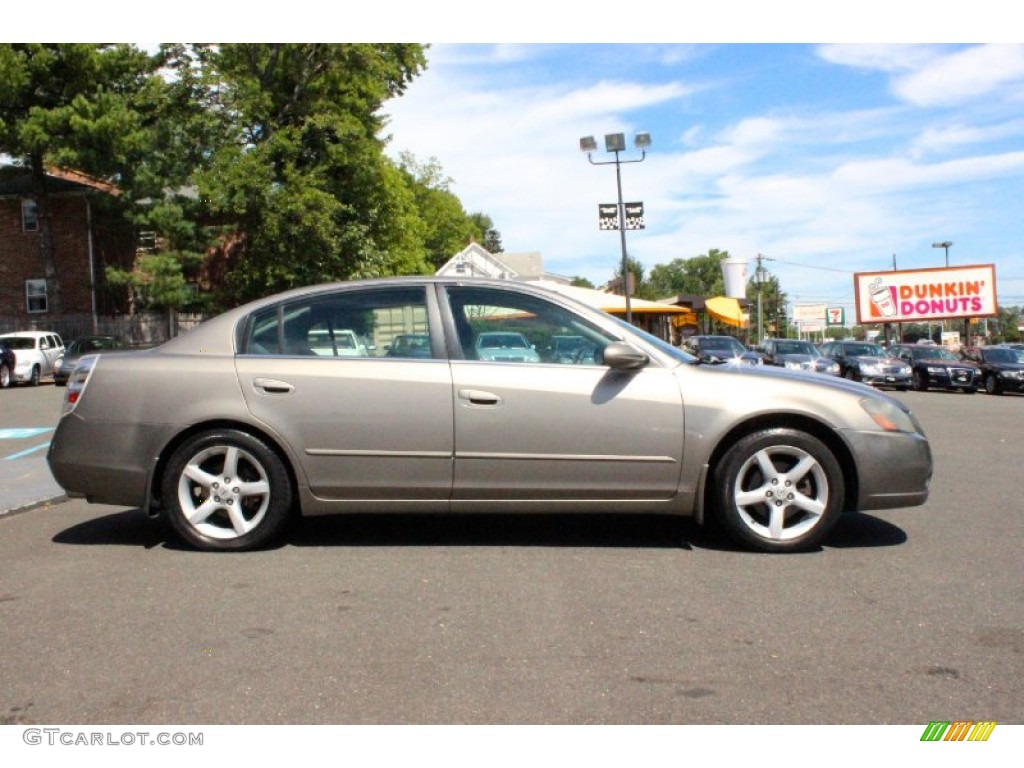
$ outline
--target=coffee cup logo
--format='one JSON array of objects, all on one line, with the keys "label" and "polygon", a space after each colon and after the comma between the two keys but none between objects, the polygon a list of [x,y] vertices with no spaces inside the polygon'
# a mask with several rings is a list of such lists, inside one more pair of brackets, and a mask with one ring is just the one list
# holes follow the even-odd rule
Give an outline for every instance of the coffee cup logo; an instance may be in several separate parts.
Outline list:
[{"label": "coffee cup logo", "polygon": [[869,292],[870,300],[882,317],[888,318],[895,317],[897,313],[897,308],[890,288],[883,282],[881,277],[877,277],[869,284]]}]

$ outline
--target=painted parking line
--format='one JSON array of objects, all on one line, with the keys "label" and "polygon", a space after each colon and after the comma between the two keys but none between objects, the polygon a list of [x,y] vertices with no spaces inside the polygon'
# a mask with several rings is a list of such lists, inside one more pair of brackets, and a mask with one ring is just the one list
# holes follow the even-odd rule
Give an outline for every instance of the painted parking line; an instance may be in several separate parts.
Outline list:
[{"label": "painted parking line", "polygon": [[[40,436],[53,431],[53,428],[6,428],[0,430],[0,440],[22,440]],[[18,459],[48,448],[50,443],[46,442],[4,457],[5,461]]]},{"label": "painted parking line", "polygon": [[25,439],[54,431],[52,427],[50,428],[8,428],[0,429],[0,440],[7,439]]}]

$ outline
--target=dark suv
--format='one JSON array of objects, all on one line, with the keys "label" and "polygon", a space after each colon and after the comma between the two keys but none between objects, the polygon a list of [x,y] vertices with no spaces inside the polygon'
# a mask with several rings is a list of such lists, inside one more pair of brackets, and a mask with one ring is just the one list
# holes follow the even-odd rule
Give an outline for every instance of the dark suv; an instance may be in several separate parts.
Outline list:
[{"label": "dark suv", "polygon": [[944,347],[933,345],[909,344],[898,344],[892,346],[889,351],[893,355],[909,363],[912,369],[911,387],[917,391],[926,391],[930,389],[941,389],[958,390],[971,394],[976,392],[981,382],[981,369],[970,361],[962,359]]},{"label": "dark suv", "polygon": [[1002,394],[1006,392],[1024,392],[1024,353],[1007,346],[992,346],[967,349],[964,358],[976,362],[981,369],[981,375],[985,391],[989,394]]}]

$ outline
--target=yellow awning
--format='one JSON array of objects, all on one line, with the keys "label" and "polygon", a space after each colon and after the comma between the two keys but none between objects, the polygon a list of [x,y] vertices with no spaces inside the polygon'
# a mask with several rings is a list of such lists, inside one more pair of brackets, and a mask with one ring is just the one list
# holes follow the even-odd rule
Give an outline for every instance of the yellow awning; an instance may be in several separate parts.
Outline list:
[{"label": "yellow awning", "polygon": [[720,296],[707,299],[705,303],[705,309],[710,316],[719,321],[736,327],[744,327],[748,321],[748,315],[744,313],[737,300],[733,298]]}]

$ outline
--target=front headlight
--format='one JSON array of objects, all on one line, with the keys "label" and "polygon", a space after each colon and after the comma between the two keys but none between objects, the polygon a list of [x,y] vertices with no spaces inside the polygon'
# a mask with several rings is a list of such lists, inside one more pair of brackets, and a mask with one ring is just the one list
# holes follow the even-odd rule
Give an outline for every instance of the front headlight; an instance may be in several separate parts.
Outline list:
[{"label": "front headlight", "polygon": [[862,373],[871,375],[875,375],[880,373],[880,366],[876,364],[860,363],[859,366]]},{"label": "front headlight", "polygon": [[922,432],[920,427],[911,415],[889,400],[870,398],[865,398],[860,401],[860,405],[883,430],[894,432]]},{"label": "front headlight", "polygon": [[786,369],[797,370],[801,370],[802,366],[799,362],[791,361],[785,361],[784,365]]}]

